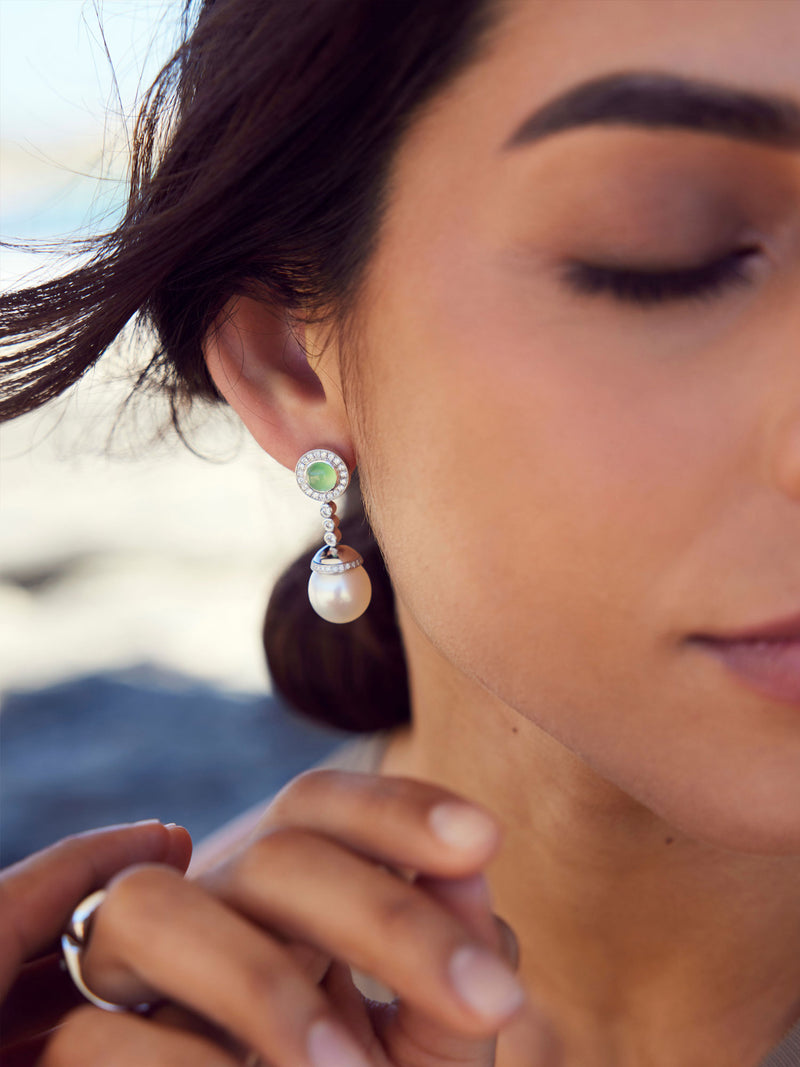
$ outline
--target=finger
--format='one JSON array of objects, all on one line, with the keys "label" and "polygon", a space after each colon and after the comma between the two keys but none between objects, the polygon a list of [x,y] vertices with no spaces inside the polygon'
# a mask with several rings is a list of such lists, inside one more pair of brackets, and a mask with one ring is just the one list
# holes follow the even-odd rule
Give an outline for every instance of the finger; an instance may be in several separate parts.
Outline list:
[{"label": "finger", "polygon": [[371,1012],[382,1008],[393,1010],[394,1004],[383,1005],[366,999],[355,984],[350,967],[345,963],[333,961],[321,984],[334,1007],[337,1015],[357,1038],[373,1060],[381,1063],[385,1062],[385,1054],[377,1036]]},{"label": "finger", "polygon": [[241,1063],[221,1048],[189,1032],[155,1025],[135,1015],[112,1015],[87,1006],[71,1014],[49,1041],[36,1067],[110,1067],[141,1067],[145,1064],[175,1067],[241,1067]]},{"label": "finger", "polygon": [[456,916],[475,934],[493,949],[498,950],[502,948],[491,908],[491,896],[485,874],[479,873],[460,879],[442,879],[421,875],[416,878],[414,884],[446,907]]},{"label": "finger", "polygon": [[260,825],[261,831],[280,826],[305,828],[330,837],[380,862],[421,871],[434,876],[457,877],[473,873],[493,855],[500,843],[501,833],[497,822],[489,812],[437,786],[417,780],[329,770],[315,770],[301,775],[285,786],[269,807]]},{"label": "finger", "polygon": [[[372,1024],[391,1060],[399,1062],[418,1062],[423,1050],[428,1057],[446,1062],[456,1062],[462,1067],[482,1067],[495,1064],[497,1033],[483,1038],[460,1034],[431,1018],[428,1012],[419,1010],[402,999],[390,1009],[380,1008],[373,1013]],[[483,942],[516,970],[517,954],[512,945],[516,940],[509,926],[492,913],[490,892],[484,875],[478,874],[462,879],[436,879],[423,876],[416,879],[415,885],[444,906]],[[527,1062],[533,1067],[540,1062],[531,1055]]]},{"label": "finger", "polygon": [[[415,883],[448,907],[489,944],[496,948],[514,971],[518,970],[520,953],[518,940],[513,930],[503,918],[491,912],[491,897],[484,876],[478,875],[459,880],[442,880],[420,877]],[[495,1065],[494,1043],[488,1041],[482,1048],[479,1043],[459,1042],[452,1035],[421,1019],[416,1021],[408,1005],[398,1004],[372,1012],[370,1023],[391,1055],[400,1058],[403,1054],[401,1047],[410,1033],[426,1050],[433,1050],[446,1063],[449,1057],[463,1067],[479,1067],[484,1063]],[[562,1043],[553,1023],[535,1002],[530,1002],[500,1033],[500,1039],[510,1039],[516,1049],[525,1049],[525,1063],[532,1067],[559,1064],[564,1054]],[[352,1026],[354,1033],[360,1033],[356,1025]]]},{"label": "finger", "polygon": [[109,884],[107,897],[95,914],[91,934],[83,955],[83,974],[90,989],[111,1002],[131,1004],[163,997],[175,1001],[235,1036],[245,1047],[256,1049],[267,1062],[289,1067],[312,1067],[312,1049],[320,1043],[342,1049],[342,1061],[357,1067],[367,1067],[367,1062],[358,1045],[332,1014],[330,1002],[294,960],[291,952],[194,883],[161,866],[140,866],[125,872]]},{"label": "finger", "polygon": [[465,924],[421,889],[325,837],[302,830],[281,828],[265,835],[223,867],[200,879],[237,911],[267,929],[277,931],[283,936],[320,947],[324,952],[379,980],[416,1008],[459,1033],[486,1037],[519,1008],[524,996],[514,976],[497,953],[472,934]]},{"label": "finger", "polygon": [[185,871],[191,852],[191,840],[186,830],[180,827],[167,827],[154,820],[138,824],[112,827],[72,836],[19,862],[0,873],[0,995],[4,995],[22,963],[46,949],[60,933],[75,907],[88,893],[104,885],[112,875],[126,866],[144,861],[163,862]]},{"label": "finger", "polygon": [[446,906],[459,917],[479,936],[484,938],[489,945],[499,951],[515,971],[519,966],[519,945],[515,933],[504,919],[491,911],[491,897],[485,875],[478,874],[464,879],[435,879],[420,875],[414,883]]},{"label": "finger", "polygon": [[147,1012],[146,1018],[149,1022],[172,1029],[179,1029],[203,1038],[210,1043],[218,1046],[238,1056],[242,1053],[243,1046],[225,1030],[200,1016],[176,1004],[165,1001]]}]

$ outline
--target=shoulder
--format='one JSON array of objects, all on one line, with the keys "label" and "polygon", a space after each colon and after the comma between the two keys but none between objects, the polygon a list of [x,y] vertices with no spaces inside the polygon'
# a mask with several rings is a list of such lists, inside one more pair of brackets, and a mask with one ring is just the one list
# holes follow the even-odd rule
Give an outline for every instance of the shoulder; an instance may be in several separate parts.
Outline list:
[{"label": "shoulder", "polygon": [[374,774],[379,772],[384,753],[392,737],[393,731],[386,730],[364,735],[360,735],[338,747],[326,758],[314,765],[318,769],[327,768]]},{"label": "shoulder", "polygon": [[[274,795],[272,794],[221,827],[198,843],[194,850],[188,873],[188,877],[195,877],[226,859],[245,843],[257,830],[259,824]],[[329,768],[364,773],[378,773],[383,755],[392,735],[392,731],[387,730],[359,736],[345,742],[310,769]]]}]

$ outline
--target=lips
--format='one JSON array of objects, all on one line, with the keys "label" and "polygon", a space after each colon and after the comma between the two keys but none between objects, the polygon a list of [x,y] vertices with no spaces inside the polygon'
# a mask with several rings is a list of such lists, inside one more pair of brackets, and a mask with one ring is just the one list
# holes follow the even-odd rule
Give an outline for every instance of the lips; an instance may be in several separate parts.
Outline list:
[{"label": "lips", "polygon": [[719,635],[696,635],[691,638],[692,643],[715,658],[740,681],[761,694],[779,702],[800,706],[800,613],[754,627]]},{"label": "lips", "polygon": [[[800,640],[800,611],[798,613],[746,629],[715,635],[709,635],[708,640],[733,641],[758,641],[764,639],[791,639]],[[706,635],[701,635],[704,640]]]}]

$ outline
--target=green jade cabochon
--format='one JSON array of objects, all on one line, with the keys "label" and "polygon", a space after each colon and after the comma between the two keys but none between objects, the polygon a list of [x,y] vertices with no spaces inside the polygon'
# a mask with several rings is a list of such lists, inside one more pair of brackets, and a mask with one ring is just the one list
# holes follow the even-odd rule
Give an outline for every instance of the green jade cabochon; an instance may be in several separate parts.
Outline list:
[{"label": "green jade cabochon", "polygon": [[306,479],[308,484],[315,492],[322,493],[328,492],[335,488],[337,481],[337,473],[334,467],[329,463],[325,461],[315,461],[309,465],[306,471]]}]

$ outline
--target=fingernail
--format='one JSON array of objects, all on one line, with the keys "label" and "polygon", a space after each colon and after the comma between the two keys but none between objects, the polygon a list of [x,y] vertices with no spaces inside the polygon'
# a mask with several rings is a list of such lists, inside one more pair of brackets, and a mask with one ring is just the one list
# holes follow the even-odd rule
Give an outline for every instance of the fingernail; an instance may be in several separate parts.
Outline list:
[{"label": "fingernail", "polygon": [[488,815],[466,804],[448,801],[435,806],[429,813],[429,822],[434,833],[446,844],[454,848],[467,851],[474,851],[487,848],[496,842],[498,833],[495,823]]},{"label": "fingernail", "polygon": [[133,825],[135,826],[158,825],[162,824],[159,819],[146,819],[137,821]]},{"label": "fingernail", "polygon": [[450,961],[450,975],[454,988],[465,1003],[479,1014],[489,1018],[498,1018],[508,1016],[521,1005],[525,998],[525,993],[510,970],[489,951],[473,946],[464,946],[455,952]]},{"label": "fingernail", "polygon": [[371,1067],[363,1054],[353,1040],[342,1028],[324,1020],[319,1020],[310,1027],[307,1044],[309,1059],[314,1067]]},{"label": "fingernail", "polygon": [[492,900],[486,876],[480,873],[475,875],[448,883],[446,891],[449,896],[477,908],[486,909],[491,909]]},{"label": "fingernail", "polygon": [[177,828],[178,824],[173,822],[171,822],[163,825],[169,830],[176,828]]}]

